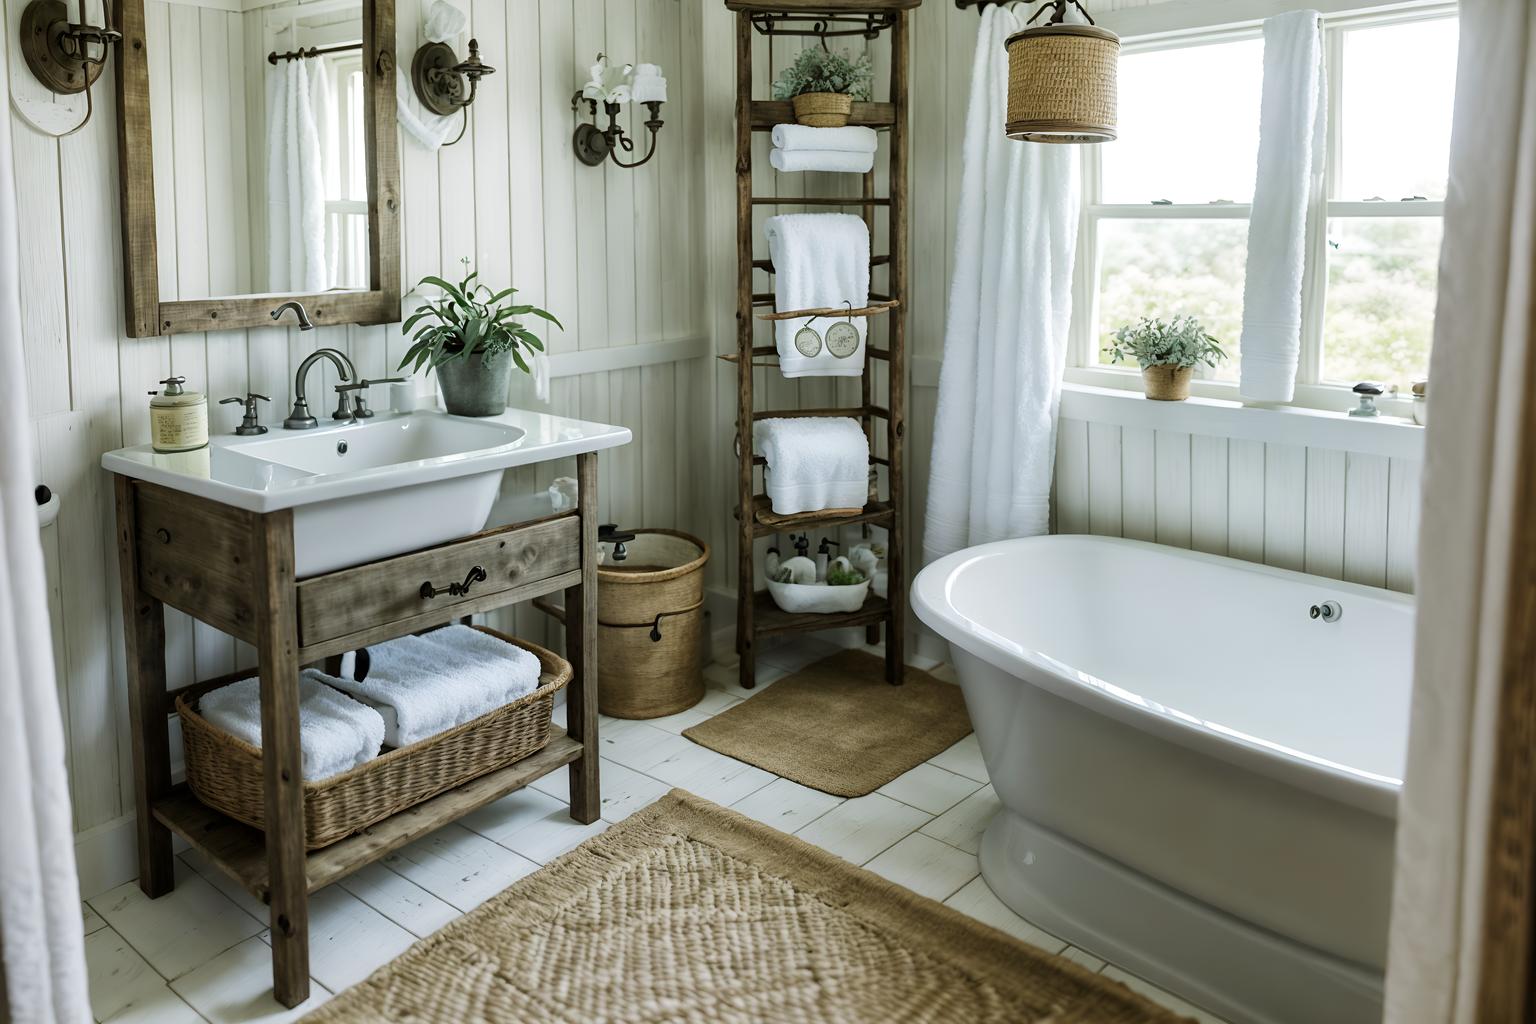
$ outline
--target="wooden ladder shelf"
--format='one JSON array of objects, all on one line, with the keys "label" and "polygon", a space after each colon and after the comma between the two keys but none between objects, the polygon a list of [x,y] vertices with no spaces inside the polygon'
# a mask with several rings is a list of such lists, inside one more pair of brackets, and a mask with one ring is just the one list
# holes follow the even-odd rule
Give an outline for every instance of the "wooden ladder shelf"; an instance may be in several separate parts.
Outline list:
[{"label": "wooden ladder shelf", "polygon": [[[886,677],[893,685],[902,682],[907,601],[904,553],[904,422],[907,392],[905,326],[908,269],[908,108],[910,13],[922,0],[724,0],[737,17],[736,167],[737,171],[737,352],[722,357],[736,367],[738,400],[736,432],[739,440],[737,645],[741,687],[755,686],[757,637],[863,625],[868,643],[878,643],[884,626]],[[774,269],[770,261],[754,258],[754,209],[772,207],[859,208],[875,243],[878,212],[886,217],[888,254],[871,257],[871,272],[885,274],[883,293],[871,292],[868,305],[851,313],[869,320],[858,404],[842,399],[843,408],[771,411],[755,407],[753,368],[777,369],[775,347],[756,343],[758,323],[768,332],[775,320],[814,314],[833,320],[850,316],[847,308],[758,313],[758,307],[774,305],[772,293],[754,292],[754,270],[770,276]],[[860,196],[758,196],[753,189],[753,134],[793,120],[791,104],[752,98],[754,33],[766,34],[770,50],[777,36],[885,38],[891,47],[888,99],[880,102],[855,102],[849,124],[880,129],[888,162],[884,194],[876,194],[876,171],[865,173]],[[753,423],[771,416],[840,415],[858,419],[870,440],[871,463],[884,469],[885,494],[853,515],[842,509],[785,516],[772,513],[767,497],[758,493],[756,468],[764,462],[753,454]],[[884,599],[872,594],[858,612],[842,614],[786,614],[765,593],[755,592],[754,539],[788,530],[833,529],[847,524],[886,530],[888,586]],[[876,361],[886,364],[884,404],[877,402]],[[885,345],[875,346],[874,332],[883,323]]]}]

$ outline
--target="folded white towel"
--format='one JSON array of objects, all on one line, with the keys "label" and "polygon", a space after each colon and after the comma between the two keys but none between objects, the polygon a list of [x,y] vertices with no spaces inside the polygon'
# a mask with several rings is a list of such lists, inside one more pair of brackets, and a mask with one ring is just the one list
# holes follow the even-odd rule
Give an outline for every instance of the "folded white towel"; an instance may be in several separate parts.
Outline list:
[{"label": "folded white towel", "polygon": [[753,428],[754,450],[766,459],[765,489],[775,513],[786,514],[835,508],[864,508],[868,495],[869,442],[859,423],[853,418],[786,417],[761,420]]},{"label": "folded white towel", "polygon": [[1286,403],[1292,399],[1299,360],[1302,323],[1301,301],[1305,263],[1308,202],[1323,174],[1327,111],[1325,62],[1316,10],[1280,14],[1264,21],[1264,71],[1257,170],[1249,226],[1240,353],[1240,394],[1245,398]]},{"label": "folded white towel", "polygon": [[[310,668],[301,673],[298,686],[303,780],[319,781],[355,768],[376,756],[384,740],[384,721],[378,712],[326,685],[327,677]],[[258,748],[261,744],[260,682],[254,677],[205,693],[198,702],[199,713],[211,724]]]},{"label": "folded white towel", "polygon": [[[785,214],[769,218],[764,226],[775,274],[775,300],[778,311],[814,308],[862,308],[868,304],[870,273],[870,243],[868,227],[861,218],[852,214]],[[865,355],[866,319],[858,316],[851,321],[858,338],[850,354],[836,356],[824,340],[827,329],[838,321],[834,318],[818,318],[813,326],[824,339],[810,356],[797,349],[796,336],[801,329],[812,324],[812,317],[775,321],[775,339],[781,373],[787,378],[818,376],[862,376]]]},{"label": "folded white towel", "polygon": [[770,163],[776,171],[787,173],[812,171],[840,173],[865,173],[873,168],[874,153],[831,150],[788,150],[776,148],[770,151]]},{"label": "folded white towel", "polygon": [[789,124],[778,124],[771,130],[772,144],[777,149],[794,151],[815,150],[872,153],[877,151],[878,137],[874,129],[860,126],[848,126],[836,128],[826,128]]},{"label": "folded white towel", "polygon": [[407,636],[368,648],[371,662],[367,678],[360,682],[351,678],[352,672],[344,656],[341,677],[331,681],[334,686],[377,709],[384,722],[384,741],[392,747],[406,746],[460,725],[530,693],[539,686],[540,663],[534,654],[470,627],[455,625],[420,636]]}]

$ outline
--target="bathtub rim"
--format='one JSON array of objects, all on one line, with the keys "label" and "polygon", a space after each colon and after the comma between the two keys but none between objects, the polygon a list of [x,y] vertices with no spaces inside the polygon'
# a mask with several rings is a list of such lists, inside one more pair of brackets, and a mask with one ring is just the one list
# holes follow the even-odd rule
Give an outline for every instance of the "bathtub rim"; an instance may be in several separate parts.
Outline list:
[{"label": "bathtub rim", "polygon": [[997,541],[964,549],[938,559],[918,572],[910,589],[911,607],[921,621],[938,635],[1014,678],[1019,685],[1033,685],[1132,727],[1224,761],[1394,821],[1403,782],[1234,731],[1146,699],[1118,685],[1007,640],[962,615],[948,594],[956,574],[969,564],[1023,547],[1070,544],[1149,550],[1166,557],[1188,559],[1239,572],[1246,572],[1329,589],[1340,594],[1367,597],[1413,609],[1415,602],[1411,595],[1221,556],[1137,540],[1082,534],[1061,534]]}]

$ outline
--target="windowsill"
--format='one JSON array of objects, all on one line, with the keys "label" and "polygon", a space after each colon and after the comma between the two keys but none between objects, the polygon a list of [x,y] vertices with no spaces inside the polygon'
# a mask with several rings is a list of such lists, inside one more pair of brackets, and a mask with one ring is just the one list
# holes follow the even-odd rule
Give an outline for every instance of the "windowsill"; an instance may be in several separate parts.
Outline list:
[{"label": "windowsill", "polygon": [[[1140,391],[1140,376],[1113,371],[1067,369],[1060,411],[1062,418],[1261,442],[1348,451],[1422,461],[1424,449],[1424,428],[1403,417],[1385,414],[1378,418],[1351,417],[1345,412],[1289,406],[1245,405],[1239,401],[1197,396],[1182,402],[1150,401]],[[1085,378],[1122,378],[1127,384],[1108,387],[1083,382]]]}]

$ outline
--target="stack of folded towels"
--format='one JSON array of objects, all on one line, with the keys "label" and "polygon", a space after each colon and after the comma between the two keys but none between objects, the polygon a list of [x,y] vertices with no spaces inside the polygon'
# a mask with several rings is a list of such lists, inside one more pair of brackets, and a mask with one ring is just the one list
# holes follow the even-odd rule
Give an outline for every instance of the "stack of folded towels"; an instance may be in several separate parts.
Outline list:
[{"label": "stack of folded towels", "polygon": [[838,417],[785,417],[760,420],[753,428],[754,450],[765,459],[764,486],[774,512],[781,515],[830,509],[863,509],[868,496],[869,442],[857,419]]},{"label": "stack of folded towels", "polygon": [[[344,655],[340,678],[307,668],[299,679],[300,741],[304,781],[315,782],[348,771],[376,757],[383,746],[398,747],[414,743],[470,721],[533,692],[539,685],[541,666],[535,654],[467,626],[455,625],[420,636],[407,636],[369,648],[366,673],[357,673],[358,657]],[[210,692],[199,698],[199,712],[209,723],[258,748],[261,744],[260,681],[251,677]]]},{"label": "stack of folded towels", "polygon": [[826,172],[863,173],[872,170],[878,135],[872,128],[858,126],[822,128],[793,124],[779,124],[772,129],[773,149],[770,154],[770,164],[779,172],[821,171]]}]

